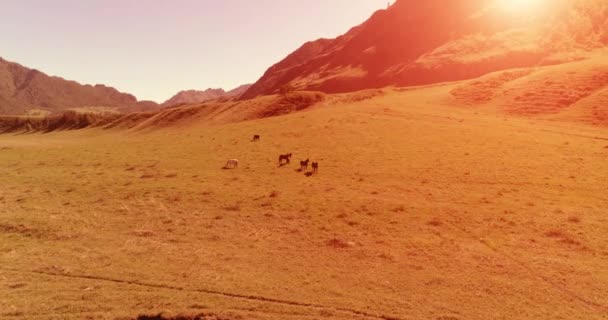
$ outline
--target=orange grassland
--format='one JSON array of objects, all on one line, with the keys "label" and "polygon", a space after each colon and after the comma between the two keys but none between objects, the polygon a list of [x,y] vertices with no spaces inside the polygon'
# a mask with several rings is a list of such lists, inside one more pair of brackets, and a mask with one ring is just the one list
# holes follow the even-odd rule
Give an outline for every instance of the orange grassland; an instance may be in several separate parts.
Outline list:
[{"label": "orange grassland", "polygon": [[[94,129],[48,133],[0,135],[0,319],[132,319],[141,314],[190,315],[205,314],[207,319],[608,319],[608,127],[600,120],[590,123],[584,106],[553,117],[517,113],[508,94],[531,88],[520,79],[542,79],[541,73],[508,74],[502,78],[407,89],[393,88],[333,96],[309,109],[277,117],[217,124],[202,120],[182,121],[177,125],[138,130]],[[320,162],[319,173],[310,177],[296,169],[304,158]],[[468,86],[490,87],[489,96],[466,95]],[[291,165],[278,167],[278,154],[294,153]],[[222,169],[227,159],[239,158],[239,169]],[[250,142],[254,133],[262,135],[260,142]],[[562,78],[573,79],[567,69]],[[561,99],[559,86],[553,93]]]}]

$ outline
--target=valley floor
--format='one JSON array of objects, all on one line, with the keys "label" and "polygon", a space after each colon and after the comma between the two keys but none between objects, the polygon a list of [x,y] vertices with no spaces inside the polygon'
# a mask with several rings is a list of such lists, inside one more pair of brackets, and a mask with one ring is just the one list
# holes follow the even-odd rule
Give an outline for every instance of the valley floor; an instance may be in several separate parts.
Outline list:
[{"label": "valley floor", "polygon": [[[0,135],[0,319],[130,319],[142,314],[208,314],[223,319],[608,319],[608,128],[504,116],[486,108],[458,107],[433,102],[439,88],[396,91],[358,102],[328,105],[284,116],[222,125],[195,124],[144,131],[99,130],[95,129],[44,134]],[[310,176],[298,171],[299,161],[307,158],[320,162],[319,174]],[[293,152],[292,164],[278,168],[278,154]],[[239,158],[239,169],[221,169],[228,158]],[[260,142],[249,141],[254,134],[262,135]]]}]

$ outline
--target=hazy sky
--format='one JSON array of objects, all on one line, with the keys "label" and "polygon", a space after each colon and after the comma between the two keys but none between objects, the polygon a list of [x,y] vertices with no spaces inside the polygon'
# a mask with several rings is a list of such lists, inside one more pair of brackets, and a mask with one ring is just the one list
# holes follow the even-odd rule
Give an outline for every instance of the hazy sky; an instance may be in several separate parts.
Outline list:
[{"label": "hazy sky", "polygon": [[141,100],[164,101],[179,90],[218,87],[230,89],[239,85],[256,81],[265,70],[307,41],[323,37],[335,37],[367,19],[376,10],[386,7],[388,0],[141,0],[0,0],[0,57],[50,74],[89,84],[103,83],[133,94]]}]

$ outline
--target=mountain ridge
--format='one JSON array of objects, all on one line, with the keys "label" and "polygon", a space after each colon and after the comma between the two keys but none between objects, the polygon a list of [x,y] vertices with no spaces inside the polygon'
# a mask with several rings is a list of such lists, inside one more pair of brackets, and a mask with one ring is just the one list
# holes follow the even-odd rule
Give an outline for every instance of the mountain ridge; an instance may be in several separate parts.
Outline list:
[{"label": "mountain ridge", "polygon": [[101,84],[92,85],[88,84],[83,84],[57,76],[51,76],[39,70],[27,67],[15,62],[12,62],[0,57],[0,114],[26,114],[32,110],[37,110],[48,113],[57,113],[71,108],[92,107],[100,107],[111,108],[123,112],[149,111],[158,109],[159,105],[151,101],[138,101],[134,95],[121,92],[115,88]]},{"label": "mountain ridge", "polygon": [[162,103],[162,107],[169,107],[182,104],[190,104],[199,103],[211,100],[222,98],[237,98],[245,92],[250,86],[250,84],[246,84],[237,87],[231,90],[227,91],[221,88],[210,88],[203,90],[184,90],[179,92],[166,101]]},{"label": "mountain ridge", "polygon": [[[490,0],[454,0],[447,3],[440,0],[417,1],[413,0],[399,0],[387,9],[377,11],[366,21],[334,39],[320,39],[308,42],[268,69],[261,78],[246,91],[241,98],[248,99],[258,96],[279,93],[285,87],[295,90],[309,90],[330,93],[341,93],[390,86],[409,86],[470,79],[495,71],[565,62],[570,60],[556,60],[555,56],[584,47],[606,46],[608,40],[608,4],[595,0],[555,1],[546,3],[546,8],[534,14],[518,16],[503,11],[493,6]],[[568,34],[576,34],[573,38],[564,37]]]}]

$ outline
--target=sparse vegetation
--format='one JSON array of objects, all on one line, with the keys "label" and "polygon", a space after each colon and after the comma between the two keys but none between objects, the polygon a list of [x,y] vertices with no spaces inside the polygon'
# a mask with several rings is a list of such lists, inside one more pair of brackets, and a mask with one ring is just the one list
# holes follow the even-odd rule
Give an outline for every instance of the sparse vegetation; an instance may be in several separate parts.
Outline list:
[{"label": "sparse vegetation", "polygon": [[545,236],[552,238],[558,239],[560,243],[569,244],[567,245],[581,246],[581,243],[575,239],[567,233],[561,230],[557,229],[546,231]]},{"label": "sparse vegetation", "polygon": [[0,116],[0,133],[16,133],[23,132],[27,133],[40,132],[46,133],[55,131],[68,130],[75,130],[106,125],[119,118],[121,115],[114,113],[82,113],[74,111],[66,111],[60,115],[53,115],[40,117],[22,116]]},{"label": "sparse vegetation", "polygon": [[405,206],[403,205],[401,205],[397,207],[392,210],[392,211],[397,212],[405,212],[406,210]]},{"label": "sparse vegetation", "polygon": [[430,226],[437,227],[441,226],[443,225],[442,221],[437,218],[432,218],[434,219],[429,220],[427,224]]},{"label": "sparse vegetation", "polygon": [[138,316],[135,320],[230,320],[226,318],[218,318],[217,316],[209,314],[202,314],[191,316],[177,315],[179,316],[163,316],[163,314],[159,314],[155,315],[142,315]]},{"label": "sparse vegetation", "polygon": [[226,206],[225,205],[224,210],[229,211],[241,211],[241,206],[238,204],[234,204],[236,205],[232,205]]},{"label": "sparse vegetation", "polygon": [[332,238],[326,242],[328,246],[333,248],[340,249],[344,249],[349,248],[354,246],[354,243],[350,241],[345,241],[340,239],[334,238]]}]

